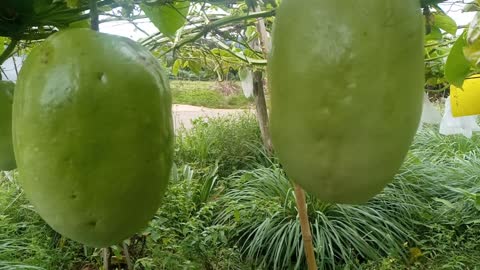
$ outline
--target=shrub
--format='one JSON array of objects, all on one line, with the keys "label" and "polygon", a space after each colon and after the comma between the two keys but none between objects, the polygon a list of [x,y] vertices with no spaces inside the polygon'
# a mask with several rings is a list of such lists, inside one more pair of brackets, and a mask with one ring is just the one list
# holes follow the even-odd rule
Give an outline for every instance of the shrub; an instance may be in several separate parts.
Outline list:
[{"label": "shrub", "polygon": [[218,162],[219,166],[219,175],[223,177],[228,175],[237,170],[250,168],[254,161],[263,159],[262,144],[258,124],[254,115],[250,113],[243,113],[245,114],[215,118],[199,118],[193,121],[193,129],[180,129],[177,133],[175,156],[175,162],[178,164],[190,164],[195,167],[199,168],[209,166]]},{"label": "shrub", "polygon": [[231,226],[216,225],[212,222],[218,212],[219,204],[215,199],[221,190],[216,181],[217,177],[216,173],[217,167],[211,167],[207,173],[197,173],[188,165],[180,168],[173,178],[160,209],[147,230],[149,236],[148,251],[145,257],[138,260],[137,265],[144,265],[147,261],[150,266],[141,268],[142,269],[250,269],[242,262],[240,254],[235,246],[230,246],[228,241],[231,230]]}]

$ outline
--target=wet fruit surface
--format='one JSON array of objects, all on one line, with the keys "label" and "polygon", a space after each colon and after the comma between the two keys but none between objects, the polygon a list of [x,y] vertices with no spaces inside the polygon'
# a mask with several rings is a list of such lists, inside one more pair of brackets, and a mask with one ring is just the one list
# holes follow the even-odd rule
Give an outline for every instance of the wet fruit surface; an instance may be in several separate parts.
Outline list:
[{"label": "wet fruit surface", "polygon": [[35,48],[28,57],[19,75],[13,109],[14,145],[21,184],[28,198],[45,221],[54,229],[72,239],[91,246],[101,247],[118,243],[145,227],[156,211],[167,185],[172,162],[173,131],[171,113],[171,101],[168,79],[158,61],[145,49],[128,39],[99,33],[86,29],[72,29],[57,33]]},{"label": "wet fruit surface", "polygon": [[393,177],[401,165],[411,143],[419,122],[421,112],[424,76],[423,49],[423,22],[418,1],[391,0],[377,1],[283,0],[277,15],[273,36],[273,46],[268,68],[272,107],[271,114],[272,141],[279,158],[290,178],[323,201],[342,203],[363,203],[381,191]]}]

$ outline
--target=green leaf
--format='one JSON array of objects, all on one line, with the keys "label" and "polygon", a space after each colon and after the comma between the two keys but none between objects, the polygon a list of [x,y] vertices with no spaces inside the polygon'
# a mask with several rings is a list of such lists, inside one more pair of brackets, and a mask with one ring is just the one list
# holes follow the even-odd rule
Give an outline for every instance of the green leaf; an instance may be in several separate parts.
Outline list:
[{"label": "green leaf", "polygon": [[80,3],[80,0],[66,0],[67,7],[72,8],[78,8]]},{"label": "green leaf", "polygon": [[189,67],[193,73],[194,72],[197,75],[199,75],[201,70],[201,65],[199,61],[189,61]]},{"label": "green leaf", "polygon": [[162,33],[166,36],[173,37],[178,29],[182,27],[185,24],[190,5],[190,2],[187,1],[183,2],[174,2],[173,4],[163,5],[158,5],[152,6],[145,4],[140,4],[141,9],[143,10],[146,15],[158,29]]},{"label": "green leaf", "polygon": [[238,209],[235,209],[233,215],[234,213],[234,218],[235,222],[240,222],[240,213]]},{"label": "green leaf", "polygon": [[438,198],[434,198],[434,201],[442,203],[444,205],[449,208],[454,209],[455,207],[452,203],[444,199]]},{"label": "green leaf", "polygon": [[471,2],[473,3],[468,3],[464,6],[463,11],[464,12],[473,12],[480,11],[480,6],[476,3],[475,3]]},{"label": "green leaf", "polygon": [[457,25],[455,21],[450,17],[449,16],[444,14],[437,13],[434,15],[435,19],[435,26],[446,31],[446,32],[450,34],[455,35],[457,30]]},{"label": "green leaf", "polygon": [[5,37],[0,37],[0,54],[2,54],[5,49],[5,45],[6,39]]},{"label": "green leaf", "polygon": [[425,40],[439,40],[443,39],[443,36],[441,31],[439,27],[435,26],[432,26],[431,28],[431,32],[427,35],[425,36]]},{"label": "green leaf", "polygon": [[35,0],[33,8],[34,8],[34,12],[37,14],[41,13],[47,10],[51,7],[52,3],[52,0]]},{"label": "green leaf", "polygon": [[181,66],[182,62],[182,60],[181,59],[177,59],[174,63],[172,67],[172,74],[175,76],[177,76]]},{"label": "green leaf", "polygon": [[469,75],[471,66],[469,61],[465,57],[463,50],[466,45],[466,32],[464,32],[457,40],[454,44],[447,59],[445,67],[445,76],[450,83],[458,87],[461,87],[465,78]]}]

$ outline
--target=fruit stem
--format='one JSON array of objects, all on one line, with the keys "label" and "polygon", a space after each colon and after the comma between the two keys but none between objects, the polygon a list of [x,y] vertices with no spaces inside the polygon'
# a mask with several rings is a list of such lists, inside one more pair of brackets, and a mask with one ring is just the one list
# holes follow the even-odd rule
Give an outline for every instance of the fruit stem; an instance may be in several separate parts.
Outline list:
[{"label": "fruit stem", "polygon": [[99,31],[99,20],[97,4],[97,0],[90,0],[90,11],[91,25],[91,29],[95,31]]},{"label": "fruit stem", "polygon": [[316,263],[313,244],[312,239],[312,235],[310,230],[310,226],[308,218],[307,205],[306,203],[304,190],[297,184],[295,184],[295,196],[300,220],[302,236],[304,244],[304,250],[306,255],[308,270],[318,270]]}]

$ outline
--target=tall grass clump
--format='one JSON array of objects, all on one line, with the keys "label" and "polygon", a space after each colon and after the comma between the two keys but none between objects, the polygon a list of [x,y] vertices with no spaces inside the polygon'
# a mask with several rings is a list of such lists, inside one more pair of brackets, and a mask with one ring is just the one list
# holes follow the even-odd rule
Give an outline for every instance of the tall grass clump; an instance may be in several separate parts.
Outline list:
[{"label": "tall grass clump", "polygon": [[400,172],[396,175],[396,179],[389,187],[395,189],[401,188],[403,194],[408,195],[411,203],[418,206],[415,211],[411,211],[407,220],[414,225],[412,233],[419,241],[411,243],[410,256],[407,264],[397,258],[390,257],[364,266],[364,269],[392,270],[403,269],[415,270],[456,269],[477,269],[480,259],[480,136],[475,136],[470,139],[460,135],[445,136],[438,133],[438,126],[429,126],[418,133]]},{"label": "tall grass clump", "polygon": [[[426,128],[418,133],[403,165],[393,180],[383,191],[364,205],[340,205],[323,203],[312,196],[307,196],[309,216],[317,260],[320,269],[363,269],[364,262],[381,261],[385,258],[394,258],[392,266],[383,269],[404,269],[401,267],[420,267],[417,269],[438,269],[442,264],[457,270],[462,264],[467,270],[476,265],[480,256],[480,165],[478,136],[472,140],[459,136],[442,136],[433,128]],[[240,247],[244,257],[268,269],[305,269],[302,239],[292,184],[288,180],[280,165],[273,160],[270,165],[259,165],[251,170],[240,171],[226,179],[232,186],[221,199],[224,207],[216,220],[219,224],[234,226],[237,232],[232,240]]]},{"label": "tall grass clump", "polygon": [[[255,261],[259,265],[268,269],[306,269],[299,219],[292,185],[279,165],[273,162],[270,166],[260,166],[250,171],[242,171],[229,177],[232,187],[221,199],[225,207],[216,220],[223,225],[235,226],[237,232],[235,238],[246,259]],[[403,243],[414,240],[410,233],[412,226],[407,217],[418,207],[410,203],[408,197],[394,189],[388,187],[383,194],[365,205],[342,205],[323,203],[312,196],[307,196],[308,212],[319,269],[335,269],[344,264],[357,265],[362,261],[370,259],[378,259],[388,254],[404,255]]]},{"label": "tall grass clump", "polygon": [[216,163],[219,164],[218,172],[220,176],[227,176],[236,170],[249,168],[252,162],[262,158],[263,154],[259,151],[262,147],[260,132],[257,121],[254,114],[250,113],[221,117],[203,118],[199,118],[193,121],[193,128],[189,129],[180,129],[177,133],[175,156],[175,162],[178,164],[189,164],[198,168],[210,166]]}]

